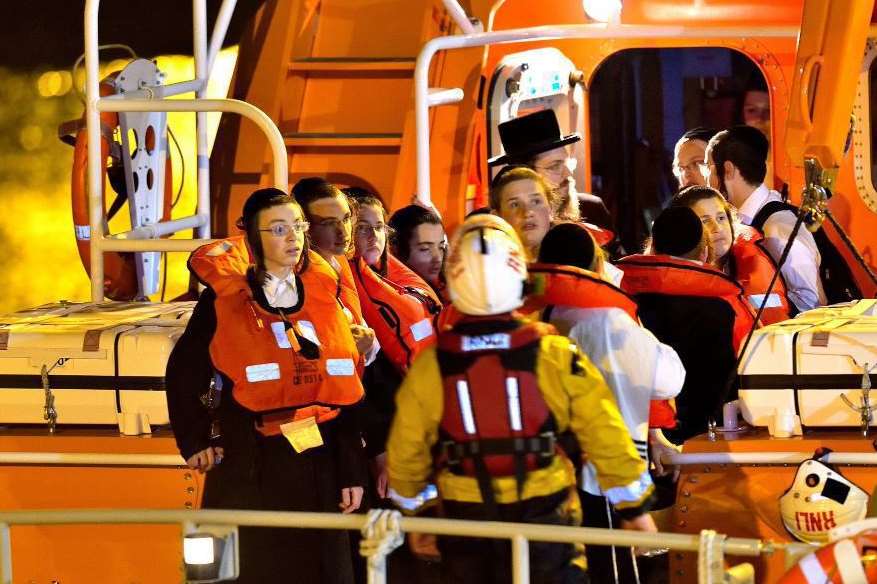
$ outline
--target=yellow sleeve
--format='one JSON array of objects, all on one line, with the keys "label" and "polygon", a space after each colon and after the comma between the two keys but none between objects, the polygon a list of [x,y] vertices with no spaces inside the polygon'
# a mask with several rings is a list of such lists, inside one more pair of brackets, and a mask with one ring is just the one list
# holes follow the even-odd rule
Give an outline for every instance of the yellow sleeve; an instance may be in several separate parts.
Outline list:
[{"label": "yellow sleeve", "polygon": [[[600,487],[610,502],[622,516],[635,516],[644,511],[651,498],[653,487],[645,462],[640,458],[611,391],[597,368],[569,339],[557,336],[547,336],[543,341],[543,346],[558,376],[557,382],[568,400],[568,423],[587,458],[596,468]],[[559,420],[562,429],[564,424]]]},{"label": "yellow sleeve", "polygon": [[440,374],[434,348],[428,348],[421,352],[414,361],[396,395],[396,412],[391,428],[387,445],[389,486],[402,497],[411,498],[417,496],[426,485],[433,472],[432,448],[438,439],[438,429],[443,409],[443,392]]}]

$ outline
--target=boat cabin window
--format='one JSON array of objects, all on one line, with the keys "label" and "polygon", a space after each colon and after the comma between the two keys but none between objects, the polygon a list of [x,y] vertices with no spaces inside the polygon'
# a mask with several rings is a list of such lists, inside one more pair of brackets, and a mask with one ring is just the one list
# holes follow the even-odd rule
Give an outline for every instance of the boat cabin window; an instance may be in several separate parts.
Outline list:
[{"label": "boat cabin window", "polygon": [[618,52],[604,61],[596,72],[588,92],[589,109],[592,191],[603,198],[615,222],[616,232],[627,252],[636,253],[649,233],[652,220],[680,187],[673,168],[674,145],[686,131],[698,127],[708,127],[718,130],[743,122],[757,127],[770,134],[770,102],[763,74],[746,55],[730,49],[718,48],[681,48],[677,49],[631,49]]}]

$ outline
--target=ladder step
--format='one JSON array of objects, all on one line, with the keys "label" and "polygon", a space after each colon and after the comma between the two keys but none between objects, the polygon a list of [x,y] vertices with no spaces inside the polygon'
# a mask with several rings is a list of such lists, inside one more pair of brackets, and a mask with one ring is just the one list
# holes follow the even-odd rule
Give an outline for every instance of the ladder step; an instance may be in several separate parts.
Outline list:
[{"label": "ladder step", "polygon": [[385,147],[400,148],[402,143],[402,133],[321,133],[299,132],[284,135],[286,147],[314,147],[333,148],[350,147],[354,148]]},{"label": "ladder step", "polygon": [[390,72],[414,72],[416,59],[407,57],[367,58],[343,57],[308,57],[292,60],[287,67],[290,72],[379,72],[385,71]]}]

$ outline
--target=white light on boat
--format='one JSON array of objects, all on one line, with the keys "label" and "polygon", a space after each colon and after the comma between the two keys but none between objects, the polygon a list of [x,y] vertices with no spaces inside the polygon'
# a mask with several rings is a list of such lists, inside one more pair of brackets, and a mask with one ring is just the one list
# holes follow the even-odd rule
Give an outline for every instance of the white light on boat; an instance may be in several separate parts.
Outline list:
[{"label": "white light on boat", "polygon": [[236,526],[224,525],[201,525],[187,527],[183,542],[183,552],[186,574],[186,582],[193,584],[201,584],[231,581],[237,579],[239,572],[238,531]]},{"label": "white light on boat", "polygon": [[192,534],[184,538],[184,560],[186,564],[193,565],[206,565],[211,564],[215,561],[214,550],[214,540],[213,536],[200,534]]},{"label": "white light on boat", "polygon": [[583,0],[583,5],[585,12],[590,19],[604,23],[620,21],[620,17],[622,6],[622,0]]}]

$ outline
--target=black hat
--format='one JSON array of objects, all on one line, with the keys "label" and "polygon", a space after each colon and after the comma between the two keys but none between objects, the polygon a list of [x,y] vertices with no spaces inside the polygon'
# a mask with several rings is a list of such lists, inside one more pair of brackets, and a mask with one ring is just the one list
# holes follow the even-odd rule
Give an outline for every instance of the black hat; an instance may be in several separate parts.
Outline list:
[{"label": "black hat", "polygon": [[655,220],[652,227],[652,247],[656,253],[682,257],[692,252],[699,246],[703,236],[703,228],[701,220],[694,211],[687,207],[671,207],[664,210]]},{"label": "black hat", "polygon": [[595,253],[595,243],[587,229],[582,225],[570,222],[557,224],[546,233],[540,245],[538,260],[541,263],[568,265],[591,271],[591,266],[593,262]]},{"label": "black hat", "polygon": [[524,162],[537,154],[577,142],[582,138],[577,134],[573,134],[563,137],[554,110],[547,109],[513,119],[498,125],[498,129],[505,154],[489,159],[487,164],[493,166],[501,164],[518,163]]}]

